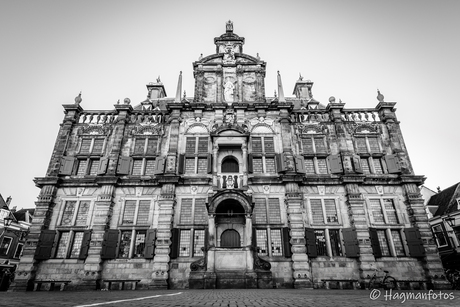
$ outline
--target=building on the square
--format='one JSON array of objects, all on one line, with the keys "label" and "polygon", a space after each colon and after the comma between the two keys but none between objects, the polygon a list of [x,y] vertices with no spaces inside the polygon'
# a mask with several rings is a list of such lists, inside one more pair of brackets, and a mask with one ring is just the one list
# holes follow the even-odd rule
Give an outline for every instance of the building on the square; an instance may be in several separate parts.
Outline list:
[{"label": "building on the square", "polygon": [[227,22],[225,34],[214,39],[217,52],[193,62],[195,85],[194,98],[182,96],[182,83],[180,74],[175,98],[168,98],[161,80],[147,85],[148,99],[136,105],[128,99],[105,111],[83,110],[79,94],[74,103],[63,105],[65,113],[46,175],[34,180],[40,190],[30,236],[17,272],[14,286],[16,290],[32,289],[34,280],[70,280],[69,289],[92,289],[104,287],[103,280],[140,280],[137,288],[224,288],[321,287],[324,279],[356,280],[364,284],[377,269],[387,269],[396,279],[431,280],[438,289],[445,285],[442,267],[418,187],[424,182],[424,177],[414,173],[395,112],[395,102],[387,102],[379,91],[375,107],[347,109],[344,103],[331,97],[326,105],[313,99],[313,82],[301,78],[294,84],[294,97],[285,97],[279,72],[277,96],[265,97],[266,62],[257,57],[243,53],[245,39],[233,33],[233,23]]},{"label": "building on the square", "polygon": [[10,283],[14,276],[15,269],[19,263],[32,220],[34,209],[26,209],[16,210],[16,206],[9,208],[12,199],[10,196],[5,200],[0,193],[0,291],[5,291],[9,288]]},{"label": "building on the square", "polygon": [[457,183],[452,186],[441,191],[431,197],[428,202],[427,207],[431,209],[436,207],[436,209],[433,215],[429,220],[443,265],[445,269],[456,270],[460,271],[460,183]]}]

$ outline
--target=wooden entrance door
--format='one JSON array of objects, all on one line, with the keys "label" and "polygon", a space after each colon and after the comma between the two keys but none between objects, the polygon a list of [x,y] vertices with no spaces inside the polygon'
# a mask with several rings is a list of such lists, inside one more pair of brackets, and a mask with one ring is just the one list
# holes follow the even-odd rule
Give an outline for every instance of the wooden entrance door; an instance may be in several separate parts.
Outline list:
[{"label": "wooden entrance door", "polygon": [[223,232],[221,236],[221,247],[240,247],[240,236],[238,232],[236,230],[232,229],[228,229]]}]

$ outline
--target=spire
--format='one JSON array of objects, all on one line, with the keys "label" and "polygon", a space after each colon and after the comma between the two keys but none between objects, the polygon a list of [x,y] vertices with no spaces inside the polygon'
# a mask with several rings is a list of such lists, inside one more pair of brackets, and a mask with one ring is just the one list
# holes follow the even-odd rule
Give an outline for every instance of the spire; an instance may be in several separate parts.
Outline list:
[{"label": "spire", "polygon": [[180,71],[180,75],[179,75],[177,87],[175,101],[173,102],[177,103],[180,103],[181,101],[182,85],[182,71]]},{"label": "spire", "polygon": [[285,96],[284,98],[284,93],[282,85],[281,77],[279,71],[278,72],[277,80],[278,82],[278,97],[279,95],[278,102],[281,103],[286,103]]}]

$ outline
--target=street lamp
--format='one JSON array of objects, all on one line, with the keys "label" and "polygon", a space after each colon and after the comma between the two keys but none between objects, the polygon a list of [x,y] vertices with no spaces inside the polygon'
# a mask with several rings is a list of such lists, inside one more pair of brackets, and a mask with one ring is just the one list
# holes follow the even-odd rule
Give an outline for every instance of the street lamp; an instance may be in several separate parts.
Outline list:
[{"label": "street lamp", "polygon": [[456,226],[456,219],[453,217],[448,216],[448,217],[445,218],[445,220],[450,227],[452,228]]},{"label": "street lamp", "polygon": [[6,217],[3,219],[4,227],[6,228],[8,227],[12,224],[13,220],[11,217]]}]

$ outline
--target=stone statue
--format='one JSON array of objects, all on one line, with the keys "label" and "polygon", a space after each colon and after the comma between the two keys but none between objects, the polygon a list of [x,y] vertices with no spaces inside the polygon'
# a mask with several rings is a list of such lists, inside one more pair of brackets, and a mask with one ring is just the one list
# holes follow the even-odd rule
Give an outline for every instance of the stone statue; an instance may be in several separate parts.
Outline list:
[{"label": "stone statue", "polygon": [[233,23],[230,19],[226,24],[226,31],[229,32],[233,32]]},{"label": "stone statue", "polygon": [[226,102],[233,102],[234,91],[234,87],[233,82],[232,83],[229,79],[224,85],[224,98]]}]

